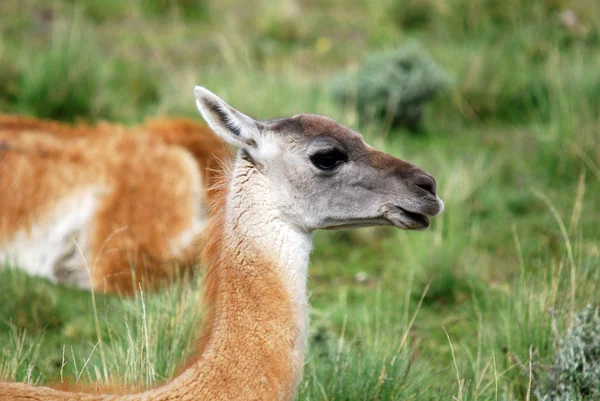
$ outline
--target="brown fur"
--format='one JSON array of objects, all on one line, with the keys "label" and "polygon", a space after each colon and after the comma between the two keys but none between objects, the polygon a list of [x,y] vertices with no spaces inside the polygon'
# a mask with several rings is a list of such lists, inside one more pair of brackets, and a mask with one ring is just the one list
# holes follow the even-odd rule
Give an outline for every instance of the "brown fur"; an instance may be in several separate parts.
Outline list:
[{"label": "brown fur", "polygon": [[[92,184],[102,189],[101,202],[93,218],[91,239],[91,254],[86,255],[92,271],[91,286],[97,290],[130,292],[136,288],[136,281],[154,285],[173,273],[176,266],[186,267],[196,263],[196,243],[192,244],[175,256],[167,245],[192,222],[193,217],[192,190],[202,191],[202,209],[212,194],[207,190],[212,186],[219,159],[226,157],[227,150],[222,141],[203,125],[187,120],[156,120],[132,129],[104,123],[94,127],[84,125],[74,126],[14,116],[1,116],[0,122],[0,186],[5,194],[0,199],[0,246],[20,230],[27,230],[43,221],[64,198]],[[202,188],[193,188],[193,169],[200,173]]]},{"label": "brown fur", "polygon": [[184,401],[201,400],[290,400],[294,395],[294,367],[291,358],[291,351],[296,346],[295,315],[287,292],[271,262],[265,259],[262,250],[250,247],[223,234],[227,182],[217,186],[215,192],[215,206],[212,210],[206,234],[210,240],[204,247],[203,260],[207,268],[205,279],[204,305],[208,314],[199,345],[199,350],[204,350],[203,354],[190,362],[187,369],[171,382],[161,387],[142,393],[125,395],[113,394],[92,394],[84,392],[66,392],[46,387],[34,387],[19,383],[0,383],[0,400],[36,400],[41,401],[68,400],[180,400]]}]

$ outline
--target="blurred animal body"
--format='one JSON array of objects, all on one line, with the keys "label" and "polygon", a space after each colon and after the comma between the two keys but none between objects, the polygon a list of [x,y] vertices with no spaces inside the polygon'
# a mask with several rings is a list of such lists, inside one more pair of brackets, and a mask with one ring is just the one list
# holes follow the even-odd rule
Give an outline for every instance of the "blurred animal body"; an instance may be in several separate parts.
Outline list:
[{"label": "blurred animal body", "polygon": [[443,211],[443,202],[437,197],[435,179],[415,166],[376,150],[365,143],[360,135],[326,117],[314,115],[299,115],[289,118],[257,121],[236,110],[208,90],[198,86],[195,91],[199,110],[216,134],[240,149],[229,169],[223,169],[224,179],[217,192],[207,228],[207,244],[203,248],[203,256],[207,271],[205,277],[204,305],[207,315],[198,347],[199,356],[177,377],[163,386],[136,394],[95,394],[64,391],[18,383],[0,383],[0,400],[166,400],[256,401],[263,400],[293,400],[302,374],[307,333],[307,268],[314,230],[386,225],[407,229],[426,229],[430,223],[429,218]]},{"label": "blurred animal body", "polygon": [[30,273],[48,278],[56,282],[104,291],[121,291],[127,293],[137,288],[137,282],[153,286],[176,271],[196,263],[197,241],[206,224],[207,204],[215,169],[219,169],[219,159],[225,156],[227,151],[223,142],[205,125],[182,119],[153,120],[144,125],[131,128],[104,123],[94,126],[81,125],[75,126],[15,116],[0,116],[0,249],[0,261],[24,269]]}]

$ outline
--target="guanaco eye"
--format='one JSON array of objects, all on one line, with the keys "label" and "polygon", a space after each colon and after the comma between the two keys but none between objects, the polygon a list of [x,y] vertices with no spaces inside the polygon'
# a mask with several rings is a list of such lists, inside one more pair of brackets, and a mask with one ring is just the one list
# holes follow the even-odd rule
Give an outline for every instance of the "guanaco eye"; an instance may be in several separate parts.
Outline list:
[{"label": "guanaco eye", "polygon": [[312,163],[318,168],[322,170],[331,170],[342,163],[347,162],[348,158],[346,154],[336,149],[326,151],[317,153],[310,157]]}]

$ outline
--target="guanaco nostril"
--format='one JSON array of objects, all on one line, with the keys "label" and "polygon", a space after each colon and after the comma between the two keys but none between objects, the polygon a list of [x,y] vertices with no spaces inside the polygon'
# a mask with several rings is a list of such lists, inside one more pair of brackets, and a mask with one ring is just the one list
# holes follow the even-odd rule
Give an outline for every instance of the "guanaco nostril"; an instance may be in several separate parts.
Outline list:
[{"label": "guanaco nostril", "polygon": [[423,176],[419,176],[419,178],[415,180],[415,185],[433,195],[436,195],[436,183],[434,178],[428,175],[421,175]]}]

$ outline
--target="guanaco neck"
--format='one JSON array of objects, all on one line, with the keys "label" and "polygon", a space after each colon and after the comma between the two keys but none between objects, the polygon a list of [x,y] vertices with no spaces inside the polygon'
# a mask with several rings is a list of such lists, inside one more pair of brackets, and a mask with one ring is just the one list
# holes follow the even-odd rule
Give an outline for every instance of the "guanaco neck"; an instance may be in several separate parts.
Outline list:
[{"label": "guanaco neck", "polygon": [[106,395],[62,392],[43,387],[34,387],[19,383],[0,383],[0,400],[20,398],[26,400],[183,400],[229,400],[292,400],[302,372],[307,329],[306,320],[307,305],[306,290],[307,265],[312,241],[311,235],[300,231],[284,221],[274,200],[272,183],[256,169],[250,161],[238,154],[225,195],[210,217],[207,230],[207,239],[212,241],[203,247],[207,263],[205,303],[209,309],[200,357],[180,375],[164,386],[138,394],[120,395]]},{"label": "guanaco neck", "polygon": [[171,383],[159,390],[171,395],[179,389],[186,394],[191,394],[213,400],[292,400],[302,372],[307,329],[307,304],[306,289],[307,267],[312,241],[311,234],[301,232],[283,219],[275,201],[273,184],[244,157],[238,154],[222,205],[216,206],[207,231],[208,238],[213,237],[215,241],[207,246],[208,267],[205,300],[210,309],[203,352],[199,360]]}]

